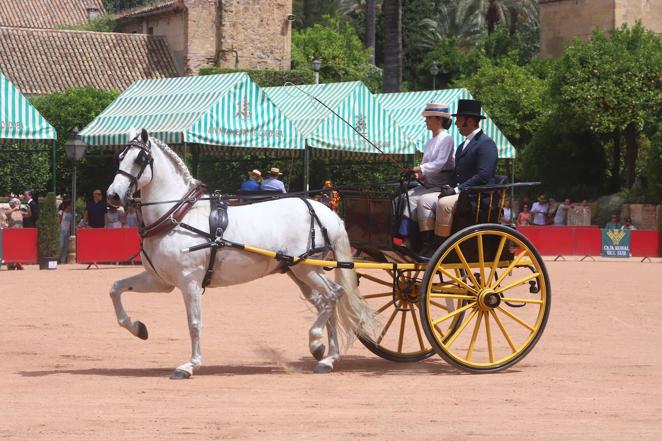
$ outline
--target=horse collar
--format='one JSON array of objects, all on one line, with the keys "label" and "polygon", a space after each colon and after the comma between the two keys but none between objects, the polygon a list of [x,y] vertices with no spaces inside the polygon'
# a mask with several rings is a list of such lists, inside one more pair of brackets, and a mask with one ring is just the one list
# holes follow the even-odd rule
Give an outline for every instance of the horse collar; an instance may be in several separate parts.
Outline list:
[{"label": "horse collar", "polygon": [[167,232],[177,226],[198,200],[205,193],[207,189],[206,185],[202,183],[198,183],[185,194],[180,200],[155,222],[143,228],[140,235],[144,239],[148,237],[156,236]]}]

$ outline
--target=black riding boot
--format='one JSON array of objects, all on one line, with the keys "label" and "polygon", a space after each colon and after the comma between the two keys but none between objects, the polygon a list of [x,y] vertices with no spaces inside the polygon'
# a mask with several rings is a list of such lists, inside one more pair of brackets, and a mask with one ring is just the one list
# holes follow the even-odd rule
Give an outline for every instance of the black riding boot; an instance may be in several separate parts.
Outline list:
[{"label": "black riding boot", "polygon": [[429,257],[436,251],[437,247],[436,239],[433,230],[428,231],[420,232],[421,240],[421,246],[417,253],[424,256]]}]

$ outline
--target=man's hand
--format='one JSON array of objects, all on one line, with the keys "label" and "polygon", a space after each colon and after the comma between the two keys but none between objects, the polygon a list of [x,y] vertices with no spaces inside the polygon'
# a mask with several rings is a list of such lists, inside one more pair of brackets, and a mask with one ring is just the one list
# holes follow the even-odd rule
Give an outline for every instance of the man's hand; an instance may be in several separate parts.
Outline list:
[{"label": "man's hand", "polygon": [[455,195],[456,193],[454,188],[448,185],[445,185],[441,187],[439,196],[437,197],[441,198],[443,197]]}]

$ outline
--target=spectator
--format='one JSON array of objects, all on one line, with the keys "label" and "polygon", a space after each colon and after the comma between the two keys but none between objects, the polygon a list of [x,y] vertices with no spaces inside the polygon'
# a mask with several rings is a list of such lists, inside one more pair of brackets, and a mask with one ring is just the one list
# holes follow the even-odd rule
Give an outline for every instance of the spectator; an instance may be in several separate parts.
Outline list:
[{"label": "spectator", "polygon": [[[24,224],[24,219],[30,215],[30,209],[28,205],[21,206],[19,199],[13,197],[9,202],[9,209],[6,213],[7,219],[7,228],[23,228]],[[23,270],[22,264],[18,263],[9,263],[7,266],[8,270]]]},{"label": "spectator", "polygon": [[338,192],[333,189],[333,184],[331,180],[326,180],[323,185],[323,188],[319,200],[322,203],[328,206],[331,210],[335,211],[340,203],[340,196]]},{"label": "spectator", "polygon": [[545,195],[541,194],[538,198],[537,202],[535,202],[531,208],[531,214],[533,217],[532,221],[532,225],[543,226],[547,224],[547,215],[549,211],[549,204],[547,199]]},{"label": "spectator", "polygon": [[136,228],[140,226],[140,221],[139,223],[138,215],[136,209],[134,205],[128,205],[128,211],[126,215],[125,220],[124,227],[130,228]]},{"label": "spectator", "polygon": [[511,204],[509,200],[506,200],[503,207],[501,211],[500,222],[501,224],[506,225],[512,225],[512,213]]},{"label": "spectator", "polygon": [[624,223],[621,227],[622,230],[637,230],[637,228],[632,224],[632,220],[630,217],[626,217]]},{"label": "spectator", "polygon": [[105,224],[106,228],[122,228],[124,223],[125,218],[123,209],[113,206],[109,206],[106,211],[105,218]]},{"label": "spectator", "polygon": [[269,172],[269,177],[263,180],[260,189],[264,191],[279,191],[283,193],[287,193],[283,182],[278,179],[282,174],[277,167],[272,167]]},{"label": "spectator", "polygon": [[94,228],[105,228],[105,223],[106,205],[103,201],[103,192],[99,189],[93,190],[93,200],[88,202],[85,209],[83,219],[83,225]]},{"label": "spectator", "polygon": [[566,198],[562,203],[560,203],[557,209],[552,223],[556,226],[562,226],[567,225],[567,217],[568,211],[572,206],[570,199]]},{"label": "spectator", "polygon": [[38,206],[32,195],[32,191],[27,190],[23,192],[23,197],[29,209],[28,215],[24,216],[23,221],[23,228],[36,228],[39,214]]},{"label": "spectator", "polygon": [[240,187],[240,191],[260,191],[260,182],[262,178],[261,172],[256,169],[248,172],[248,179],[242,182]]},{"label": "spectator", "polygon": [[74,206],[71,199],[68,198],[63,200],[60,206],[60,263],[63,264],[67,263],[68,246],[69,238],[72,231],[72,226],[74,221],[73,208]]},{"label": "spectator", "polygon": [[522,209],[517,218],[517,225],[520,226],[527,226],[531,225],[531,212],[529,211],[529,207],[528,203],[524,203]]},{"label": "spectator", "polygon": [[610,219],[610,221],[606,224],[604,228],[607,229],[621,229],[622,225],[620,224],[618,215],[616,214],[611,214]]}]

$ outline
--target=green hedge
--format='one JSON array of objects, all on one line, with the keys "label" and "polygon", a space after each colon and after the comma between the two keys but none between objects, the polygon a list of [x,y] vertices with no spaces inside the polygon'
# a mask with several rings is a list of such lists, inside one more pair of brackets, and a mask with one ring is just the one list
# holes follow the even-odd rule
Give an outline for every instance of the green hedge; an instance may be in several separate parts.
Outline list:
[{"label": "green hedge", "polygon": [[296,84],[310,84],[315,80],[312,71],[308,70],[281,70],[263,69],[259,70],[241,69],[234,69],[214,67],[206,67],[199,70],[199,75],[210,75],[242,72],[246,72],[250,77],[258,86],[263,87],[282,86],[289,82]]}]

